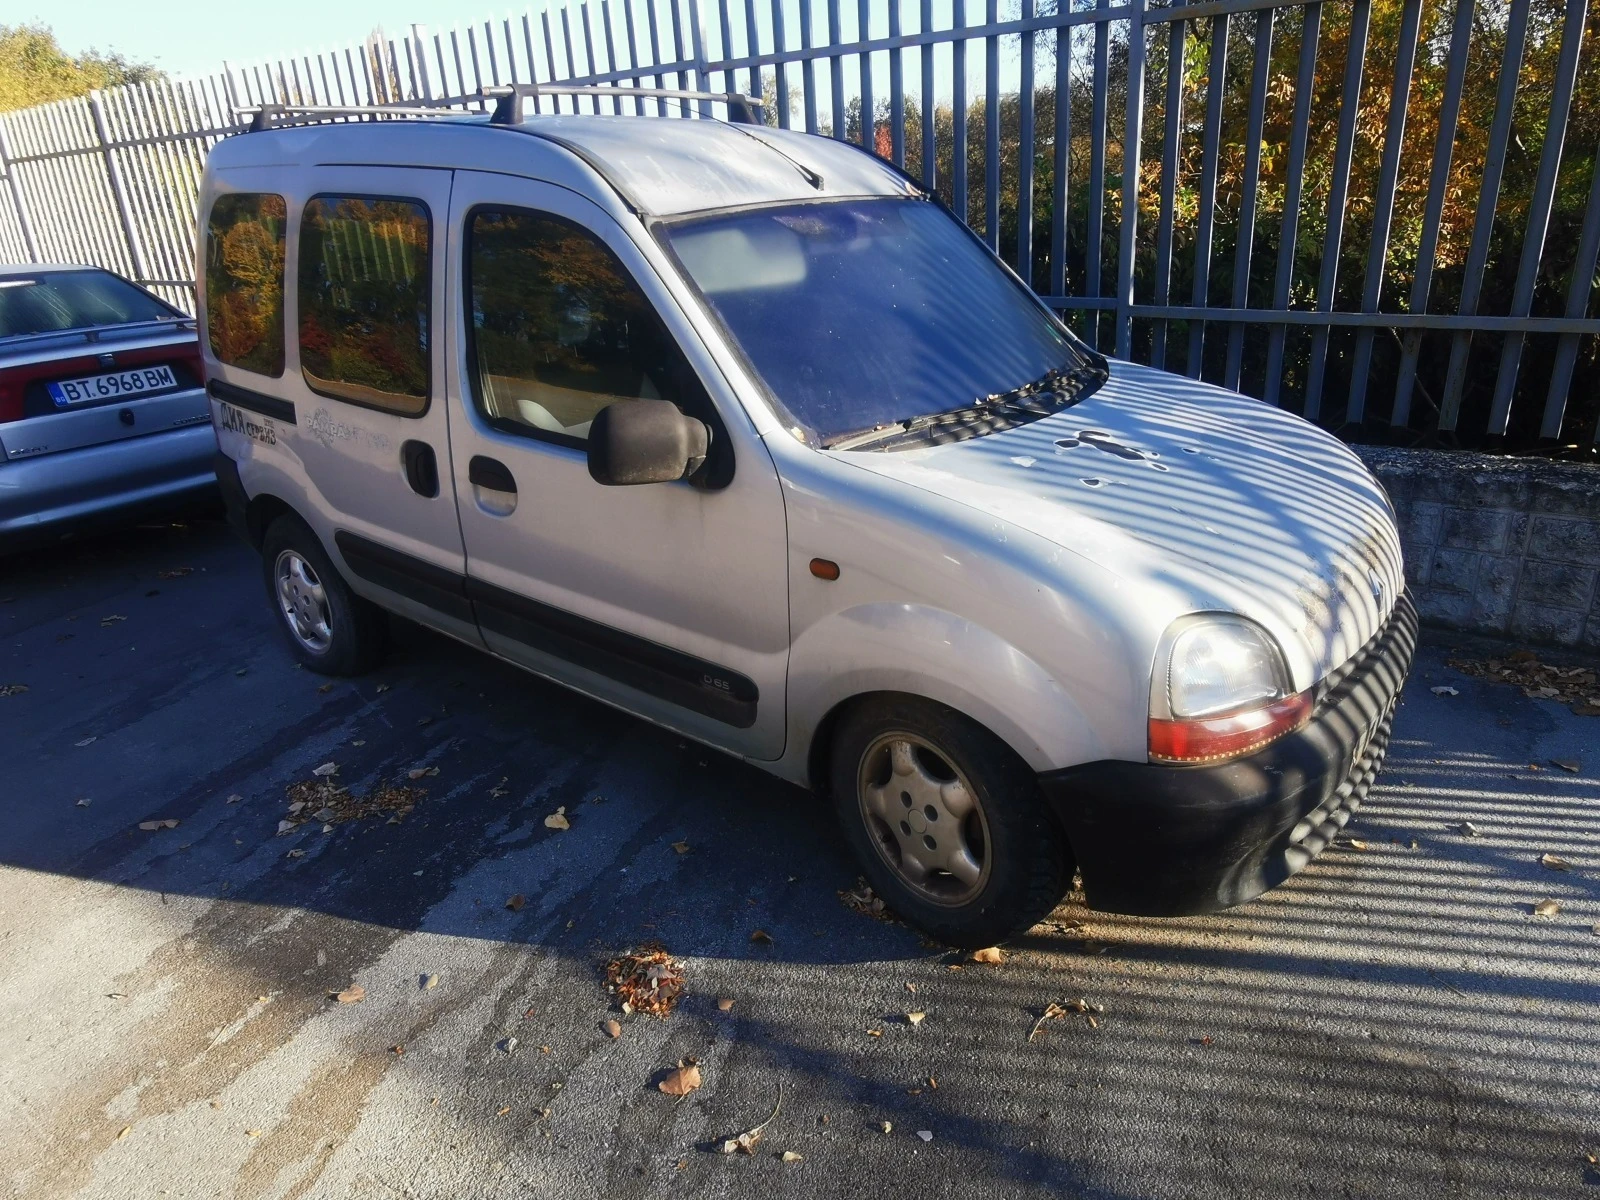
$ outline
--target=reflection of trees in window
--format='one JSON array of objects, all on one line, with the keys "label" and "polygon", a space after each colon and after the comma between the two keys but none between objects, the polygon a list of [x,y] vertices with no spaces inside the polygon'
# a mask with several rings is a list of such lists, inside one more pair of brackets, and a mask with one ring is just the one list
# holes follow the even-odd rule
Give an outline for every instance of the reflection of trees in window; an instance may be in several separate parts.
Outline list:
[{"label": "reflection of trees in window", "polygon": [[588,233],[563,221],[531,214],[488,212],[477,215],[472,225],[471,282],[474,326],[479,363],[487,374],[535,379],[562,387],[615,395],[641,395],[641,375],[662,375],[663,340],[657,332],[657,318],[610,251]]},{"label": "reflection of trees in window", "polygon": [[281,375],[284,364],[283,293],[286,204],[282,197],[274,194],[242,193],[220,196],[212,207],[207,232],[205,275],[208,338],[213,355],[223,363],[266,375]]},{"label": "reflection of trees in window", "polygon": [[299,338],[302,367],[313,387],[335,397],[415,414],[426,407],[429,383],[428,353],[430,228],[426,208],[414,202],[353,197],[325,197],[312,200],[306,207],[301,233]]}]

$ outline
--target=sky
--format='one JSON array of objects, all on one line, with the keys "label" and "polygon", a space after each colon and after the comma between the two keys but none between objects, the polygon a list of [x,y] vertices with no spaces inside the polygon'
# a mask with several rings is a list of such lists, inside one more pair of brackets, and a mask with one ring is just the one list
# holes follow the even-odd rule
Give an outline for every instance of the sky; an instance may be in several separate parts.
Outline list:
[{"label": "sky", "polygon": [[[404,35],[413,23],[423,24],[431,35],[448,31],[461,22],[494,20],[497,39],[508,11],[489,0],[285,0],[248,4],[200,0],[54,0],[4,0],[4,22],[35,21],[52,27],[62,47],[75,54],[91,48],[154,64],[176,79],[215,73],[225,60],[244,67],[284,57],[358,45],[380,25],[390,37]],[[900,3],[906,32],[920,27],[921,0],[870,0],[869,35],[886,36],[890,1]],[[1012,38],[1001,54],[1001,86],[1009,91],[1017,87],[1018,59]],[[942,46],[936,54],[935,91],[942,99],[950,96],[950,50]],[[756,0],[758,43],[768,50],[772,45],[771,0]],[[842,0],[840,39],[853,42],[858,35],[858,2]],[[707,23],[708,53],[715,57],[720,44],[716,0],[701,0]],[[969,89],[981,89],[984,54],[981,41],[968,48]],[[733,46],[743,51],[746,0],[730,1]],[[672,0],[654,0],[660,13],[663,59],[673,59],[668,11]],[[798,44],[799,0],[782,0],[789,45]],[[888,94],[888,55],[879,53],[873,69],[879,99]],[[933,0],[933,28],[948,28],[952,22],[952,0]],[[915,50],[905,54],[906,87],[914,92],[920,80],[920,59]],[[621,0],[609,0],[618,50],[625,48]],[[818,43],[826,41],[827,2],[812,0]],[[584,74],[579,0],[570,0],[574,36],[580,38],[577,67]],[[523,11],[541,12],[547,0],[523,0],[512,23],[519,41]],[[969,24],[984,20],[985,0],[964,0]],[[590,0],[597,50],[601,50],[600,0]],[[846,95],[856,92],[859,77],[854,62],[846,61]],[[818,69],[819,107],[827,110],[827,67]],[[645,35],[644,0],[634,0],[641,40]],[[551,0],[551,21],[560,39],[559,0]],[[1001,0],[1000,13],[1015,16],[1019,0]]]}]

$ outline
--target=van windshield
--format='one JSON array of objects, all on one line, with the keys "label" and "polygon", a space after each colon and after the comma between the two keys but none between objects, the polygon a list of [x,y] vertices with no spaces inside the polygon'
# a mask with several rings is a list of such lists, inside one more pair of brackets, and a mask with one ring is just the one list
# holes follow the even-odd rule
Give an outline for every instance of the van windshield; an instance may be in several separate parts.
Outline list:
[{"label": "van windshield", "polygon": [[[1012,424],[1058,409],[1079,396],[1103,361],[1075,339],[950,216],[931,202],[909,199],[871,199],[764,208],[665,225],[663,237],[776,399],[807,435],[824,445],[851,448],[909,437],[918,430],[968,437],[1002,425],[990,419],[1000,402],[1010,406]],[[984,421],[941,419],[984,412]]]}]

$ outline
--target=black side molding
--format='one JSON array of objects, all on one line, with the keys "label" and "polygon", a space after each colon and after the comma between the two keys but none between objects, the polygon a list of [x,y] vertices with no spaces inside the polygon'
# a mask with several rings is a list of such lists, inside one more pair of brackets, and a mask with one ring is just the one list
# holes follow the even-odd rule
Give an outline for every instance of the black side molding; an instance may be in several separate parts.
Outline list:
[{"label": "black side molding", "polygon": [[291,402],[243,388],[218,380],[207,382],[207,391],[213,398],[292,425],[297,424],[295,407]]},{"label": "black side molding", "polygon": [[350,569],[357,575],[378,586],[390,590],[463,622],[474,623],[475,617],[467,596],[464,576],[347,531],[340,530],[335,533],[335,542]]},{"label": "black side molding", "polygon": [[750,728],[755,722],[759,695],[755,681],[718,665],[470,577],[465,583],[482,628],[611,678],[623,684],[737,728]]},{"label": "black side molding", "polygon": [[470,578],[342,529],[335,534],[335,542],[352,572],[364,579],[455,618],[608,677],[620,683],[739,729],[755,724],[759,695],[755,681],[727,668],[476,579]]}]

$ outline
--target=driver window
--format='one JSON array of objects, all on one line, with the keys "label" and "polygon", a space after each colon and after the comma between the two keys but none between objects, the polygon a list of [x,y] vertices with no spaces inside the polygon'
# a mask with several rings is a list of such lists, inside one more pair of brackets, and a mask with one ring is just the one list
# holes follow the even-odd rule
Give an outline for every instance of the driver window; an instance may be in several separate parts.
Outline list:
[{"label": "driver window", "polygon": [[608,405],[627,399],[668,399],[691,413],[701,408],[697,400],[698,383],[668,331],[620,261],[599,239],[576,223],[548,214],[513,208],[479,208],[471,216],[468,231],[467,276],[471,315],[470,346],[475,404],[490,424],[505,431],[582,447],[594,416]]}]

